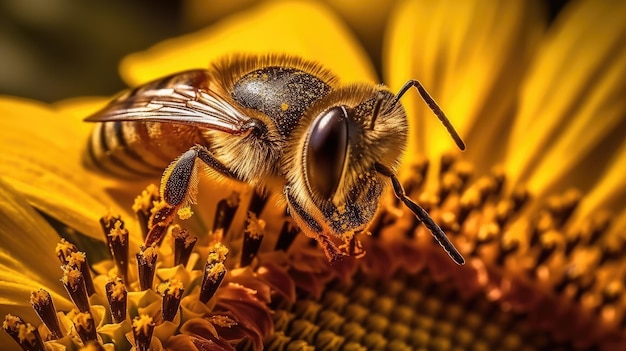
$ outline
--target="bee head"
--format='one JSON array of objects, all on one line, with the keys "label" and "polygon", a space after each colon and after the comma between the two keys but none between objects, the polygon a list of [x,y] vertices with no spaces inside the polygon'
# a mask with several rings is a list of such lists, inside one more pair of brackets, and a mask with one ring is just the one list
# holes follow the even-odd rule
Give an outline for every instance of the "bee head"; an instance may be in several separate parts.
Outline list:
[{"label": "bee head", "polygon": [[382,86],[362,85],[350,85],[332,92],[312,106],[303,119],[300,127],[294,130],[292,148],[288,153],[294,159],[286,173],[291,194],[288,198],[288,202],[294,202],[315,218],[321,218],[318,223],[326,229],[339,235],[348,231],[360,230],[367,225],[375,214],[385,180],[376,170],[375,163],[381,163],[393,168],[397,167],[406,142],[408,128],[405,113],[401,105],[393,103],[394,95]]}]

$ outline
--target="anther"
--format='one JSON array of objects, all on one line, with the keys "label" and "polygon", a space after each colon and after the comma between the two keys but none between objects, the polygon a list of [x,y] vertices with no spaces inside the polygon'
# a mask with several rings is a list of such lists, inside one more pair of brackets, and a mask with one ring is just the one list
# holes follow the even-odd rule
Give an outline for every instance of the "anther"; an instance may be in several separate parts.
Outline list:
[{"label": "anther", "polygon": [[245,267],[251,264],[253,259],[257,254],[264,236],[265,221],[259,220],[253,212],[249,212],[245,224],[244,234],[241,257],[240,266]]},{"label": "anther", "polygon": [[63,333],[61,329],[56,309],[51,296],[45,289],[38,289],[40,290],[31,292],[30,301],[35,311],[41,320],[51,333],[53,339],[59,339],[63,337]]},{"label": "anther", "polygon": [[136,254],[136,256],[138,267],[138,275],[140,286],[141,291],[147,290],[152,288],[156,266],[157,256],[158,256],[154,246],[149,247],[142,247],[139,253]]},{"label": "anther", "polygon": [[214,222],[213,223],[213,232],[217,231],[218,229],[222,229],[224,234],[228,233],[228,231],[231,225],[240,203],[239,195],[237,192],[233,192],[230,196],[226,198],[219,201],[217,205]]},{"label": "anther", "polygon": [[123,322],[126,318],[127,310],[127,289],[122,281],[119,277],[113,281],[109,281],[105,286],[105,289],[111,312],[113,323],[119,323]]},{"label": "anther", "polygon": [[38,331],[34,326],[29,323],[24,322],[20,317],[7,314],[3,323],[3,328],[8,335],[12,338],[26,351],[46,351],[46,348]]},{"label": "anther", "polygon": [[209,255],[205,264],[199,299],[202,303],[207,303],[216,292],[226,273],[225,261],[228,250],[224,245],[217,243]]},{"label": "anther", "polygon": [[128,261],[129,255],[129,235],[128,230],[124,227],[124,223],[119,216],[115,217],[108,215],[101,218],[100,223],[105,233],[109,249],[115,263],[117,270],[117,275],[121,277],[126,284],[127,282]]},{"label": "anther", "polygon": [[155,325],[152,318],[144,314],[143,314],[134,318],[132,324],[132,330],[134,338],[135,343],[135,347],[137,351],[147,351],[149,350]]},{"label": "anther", "polygon": [[155,202],[159,201],[159,191],[158,187],[151,183],[140,195],[135,198],[132,208],[136,215],[140,225],[142,231],[142,235],[144,239],[145,239],[149,230],[149,223],[151,215],[151,211],[154,206]]},{"label": "anther", "polygon": [[187,230],[175,224],[172,228],[171,232],[174,239],[174,265],[181,265],[186,266],[198,238],[189,234]]},{"label": "anther", "polygon": [[87,312],[80,312],[76,313],[72,319],[72,321],[76,329],[76,331],[83,343],[86,344],[92,341],[97,341],[97,336],[95,323],[91,313]]},{"label": "anther", "polygon": [[88,296],[95,294],[95,289],[85,252],[79,252],[75,245],[61,238],[61,241],[56,245],[55,252],[62,265],[74,265],[80,269],[84,277]]},{"label": "anther", "polygon": [[178,311],[181,300],[184,292],[184,288],[182,282],[176,279],[172,279],[162,283],[157,287],[157,291],[162,295],[162,315],[164,321],[173,321]]},{"label": "anther", "polygon": [[155,244],[160,244],[167,232],[169,226],[173,223],[178,209],[177,207],[168,205],[165,201],[161,200],[152,208],[151,215],[148,226],[149,230],[144,243],[144,246],[149,247]]},{"label": "anther", "polygon": [[281,229],[279,235],[275,248],[276,251],[287,251],[295,239],[299,232],[299,228],[290,221],[286,219]]},{"label": "anther", "polygon": [[84,277],[81,270],[74,266],[68,265],[63,267],[64,273],[61,280],[72,301],[78,310],[82,312],[89,312],[90,308],[89,302],[86,289]]}]

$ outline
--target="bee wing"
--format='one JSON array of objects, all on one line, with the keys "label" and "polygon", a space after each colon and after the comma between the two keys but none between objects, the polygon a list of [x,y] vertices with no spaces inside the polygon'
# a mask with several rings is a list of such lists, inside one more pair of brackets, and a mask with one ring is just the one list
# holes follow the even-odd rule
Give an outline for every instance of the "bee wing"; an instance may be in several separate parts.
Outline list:
[{"label": "bee wing", "polygon": [[206,77],[206,71],[198,71],[187,72],[157,81],[127,92],[111,102],[106,107],[85,119],[90,122],[131,121],[160,122],[191,125],[195,127],[218,130],[234,134],[239,134],[245,132],[251,119],[233,106],[214,91],[207,88],[197,87],[199,78]]}]

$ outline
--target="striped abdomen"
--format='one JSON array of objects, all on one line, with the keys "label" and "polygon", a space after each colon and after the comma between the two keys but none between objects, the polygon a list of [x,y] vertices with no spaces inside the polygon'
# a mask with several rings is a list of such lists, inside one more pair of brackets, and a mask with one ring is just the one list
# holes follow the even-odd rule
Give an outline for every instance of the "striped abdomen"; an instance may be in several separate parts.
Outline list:
[{"label": "striped abdomen", "polygon": [[195,144],[206,144],[200,133],[198,128],[189,126],[152,122],[126,122],[116,121],[110,122],[97,123],[88,142],[88,155],[89,163],[101,170],[114,175],[128,177],[156,176],[161,175],[167,166],[179,156]]}]

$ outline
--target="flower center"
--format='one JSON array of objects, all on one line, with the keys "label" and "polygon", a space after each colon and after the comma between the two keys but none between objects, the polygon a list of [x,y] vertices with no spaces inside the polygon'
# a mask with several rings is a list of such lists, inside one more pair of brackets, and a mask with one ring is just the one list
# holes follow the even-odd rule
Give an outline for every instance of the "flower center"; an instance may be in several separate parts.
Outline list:
[{"label": "flower center", "polygon": [[145,240],[134,259],[130,260],[131,235],[120,217],[107,215],[100,219],[112,260],[90,265],[85,254],[63,239],[55,249],[63,267],[62,282],[76,309],[58,315],[48,291],[32,292],[31,303],[47,328],[38,329],[11,314],[2,326],[24,349],[45,350],[45,343],[58,343],[68,347],[114,344],[116,348],[157,349],[202,349],[211,346],[259,349],[339,348],[350,349],[538,349],[617,345],[626,340],[623,275],[625,240],[606,236],[610,216],[600,213],[576,226],[573,215],[583,196],[576,190],[545,198],[528,192],[522,187],[507,191],[506,174],[499,170],[481,177],[474,176],[471,165],[446,155],[442,160],[436,187],[427,183],[428,161],[414,164],[403,185],[407,193],[429,212],[467,259],[467,265],[458,267],[441,251],[426,228],[390,194],[369,229],[371,235],[360,235],[367,255],[361,259],[348,257],[332,266],[315,242],[299,233],[287,216],[273,217],[264,212],[265,202],[257,196],[251,201],[242,231],[232,228],[240,203],[236,193],[218,202],[209,234],[195,236],[173,221],[176,213],[159,199],[156,187],[150,187],[136,199],[135,208]]}]

